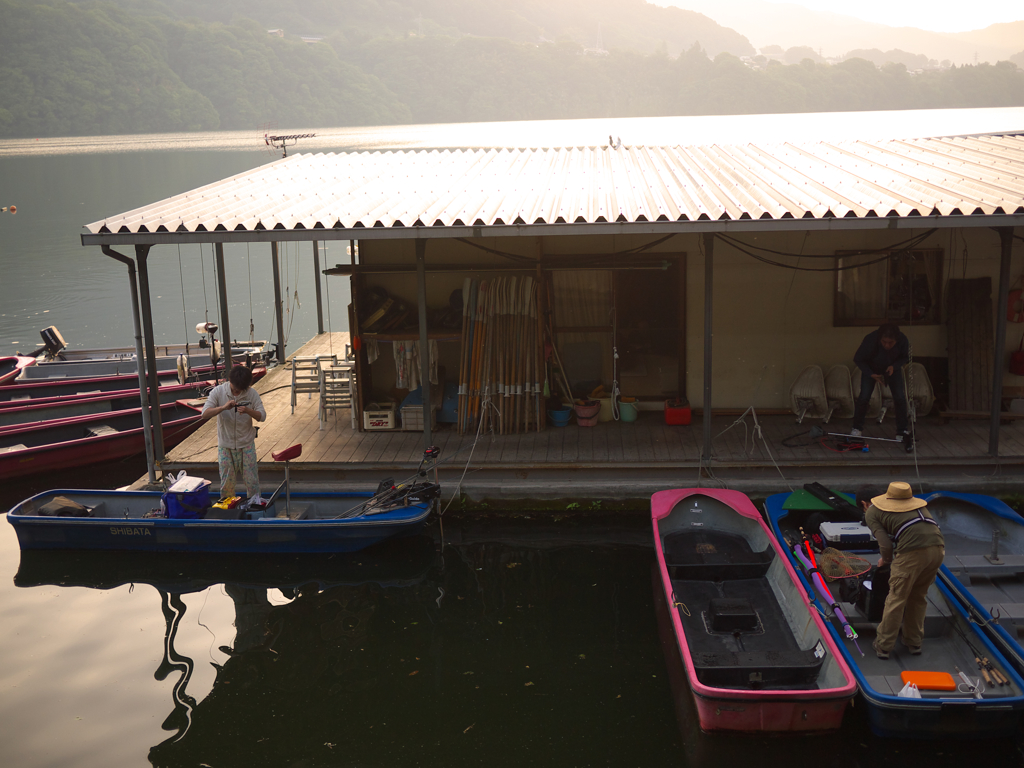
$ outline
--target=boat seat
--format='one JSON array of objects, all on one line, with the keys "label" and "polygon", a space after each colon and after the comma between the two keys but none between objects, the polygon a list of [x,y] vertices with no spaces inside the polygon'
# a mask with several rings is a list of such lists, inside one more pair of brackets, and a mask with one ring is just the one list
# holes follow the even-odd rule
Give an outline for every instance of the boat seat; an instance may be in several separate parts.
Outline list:
[{"label": "boat seat", "polygon": [[302,444],[295,444],[281,451],[272,453],[272,457],[275,462],[288,461],[301,455],[302,448]]},{"label": "boat seat", "polygon": [[85,437],[91,437],[102,436],[115,434],[119,433],[117,429],[109,425],[103,424],[97,424],[85,428]]},{"label": "boat seat", "polygon": [[15,444],[8,446],[0,447],[0,454],[22,450],[26,450],[27,446],[24,444]]},{"label": "boat seat", "polygon": [[710,530],[689,530],[672,533],[664,538],[663,546],[666,563],[671,579],[711,581],[717,581],[760,578],[766,574],[775,554],[770,546],[760,552],[754,552],[742,535]]},{"label": "boat seat", "polygon": [[824,657],[819,658],[813,649],[805,650],[779,650],[724,652],[697,652],[692,656],[698,680],[705,685],[720,687],[754,688],[791,686],[804,687],[815,683],[824,661]]},{"label": "boat seat", "polygon": [[1024,572],[1024,556],[1013,554],[999,554],[1000,563],[993,563],[983,555],[974,555],[946,556],[944,563],[953,573],[965,573],[970,576],[977,576],[991,578],[1010,577]]}]

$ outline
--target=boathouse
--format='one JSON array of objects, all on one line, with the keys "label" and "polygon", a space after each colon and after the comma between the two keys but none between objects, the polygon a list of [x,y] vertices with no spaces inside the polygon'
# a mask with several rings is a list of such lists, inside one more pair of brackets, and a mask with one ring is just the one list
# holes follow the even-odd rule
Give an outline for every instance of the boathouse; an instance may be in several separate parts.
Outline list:
[{"label": "boathouse", "polygon": [[[291,471],[312,482],[363,481],[415,467],[423,442],[437,442],[452,459],[447,470],[475,498],[643,496],[668,485],[723,484],[751,491],[782,489],[815,479],[840,483],[909,478],[925,487],[1013,492],[1024,477],[1024,436],[1014,400],[1024,397],[1024,378],[1007,369],[1024,333],[1024,132],[1016,134],[850,141],[297,154],[197,189],[89,224],[81,242],[124,262],[138,291],[144,338],[153,345],[146,262],[179,243],[212,243],[222,264],[224,243],[262,244],[275,255],[279,243],[298,242],[330,280],[351,280],[353,301],[349,313],[356,395],[352,415],[322,421],[308,398],[290,413],[290,366],[282,366],[259,385],[271,413],[257,443],[262,472],[274,470],[269,454],[297,441],[309,446]],[[931,414],[918,414],[916,453],[883,441],[854,456],[804,434],[818,419],[795,423],[790,387],[808,366],[850,366],[861,337],[884,321],[899,324],[937,397]],[[544,393],[569,388],[577,395],[615,387],[637,403],[638,419],[549,427]],[[216,472],[215,434],[209,424],[165,457],[158,443],[154,457],[161,468]],[[365,413],[389,408],[393,401],[397,428],[404,410],[422,432],[366,430]],[[691,425],[666,425],[665,401],[687,400],[695,415]],[[345,262],[319,265],[320,244],[335,240],[349,246]],[[335,344],[319,336],[294,355],[313,354]],[[401,409],[402,399],[423,382],[419,405]],[[847,430],[839,412],[824,429]],[[892,436],[891,416],[874,433]]]}]

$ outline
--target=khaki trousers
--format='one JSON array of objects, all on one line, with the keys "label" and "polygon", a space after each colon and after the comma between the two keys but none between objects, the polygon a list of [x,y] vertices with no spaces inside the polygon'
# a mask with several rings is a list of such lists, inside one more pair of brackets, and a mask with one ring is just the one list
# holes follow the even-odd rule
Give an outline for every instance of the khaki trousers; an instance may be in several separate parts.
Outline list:
[{"label": "khaki trousers", "polygon": [[921,647],[923,638],[925,617],[927,609],[927,594],[944,559],[944,546],[936,545],[929,547],[896,553],[891,565],[890,591],[885,603],[883,617],[877,628],[876,644],[879,649],[889,652],[893,648],[902,624],[904,645],[908,647]]}]

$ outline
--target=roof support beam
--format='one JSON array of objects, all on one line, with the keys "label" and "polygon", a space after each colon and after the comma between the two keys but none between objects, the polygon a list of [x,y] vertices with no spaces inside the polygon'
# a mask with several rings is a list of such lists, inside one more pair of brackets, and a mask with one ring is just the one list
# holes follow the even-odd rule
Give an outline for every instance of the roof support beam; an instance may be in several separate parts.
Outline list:
[{"label": "roof support beam", "polygon": [[273,281],[275,304],[275,312],[278,338],[277,351],[277,359],[279,364],[284,365],[286,357],[283,316],[283,304],[281,290],[281,282],[278,247],[278,242],[271,242],[272,264]]},{"label": "roof support beam", "polygon": [[225,270],[223,244],[217,243],[215,247],[215,255],[218,287],[220,299],[221,310],[220,325],[225,377],[225,380],[233,364],[233,360],[231,348],[231,334],[229,324],[229,317],[226,276]]},{"label": "roof support beam", "polygon": [[323,321],[321,275],[318,242],[314,240],[312,244],[314,266],[315,284],[315,290],[317,313],[317,319],[318,335],[322,335],[325,331]]},{"label": "roof support beam", "polygon": [[129,258],[112,250],[107,246],[103,246],[102,250],[104,254],[126,265],[128,269],[132,315],[135,334],[135,345],[140,397],[140,405],[147,461],[148,479],[151,484],[156,484],[153,441],[149,408],[147,400],[146,373],[143,364],[146,359],[144,352],[139,307],[139,299],[135,263]]},{"label": "roof support beam", "polygon": [[152,309],[147,260],[150,249],[149,245],[136,245],[136,257],[140,287],[143,332],[145,344],[145,361],[149,391],[149,403],[153,432],[154,465],[159,468],[165,460],[165,452],[162,425],[162,418],[155,350]]},{"label": "roof support beam", "polygon": [[999,435],[999,419],[1001,407],[1004,372],[1007,315],[1013,233],[1013,227],[1001,227],[996,229],[999,235],[1001,245],[999,289],[996,316],[996,336],[993,360],[993,390],[992,395],[989,446],[989,454],[994,457],[998,457]]},{"label": "roof support beam", "polygon": [[180,232],[86,233],[81,235],[82,245],[178,244],[220,242],[264,242],[358,240],[391,240],[516,237],[646,235],[660,237],[670,234],[702,234],[708,232],[738,233],[873,230],[922,230],[934,228],[1011,227],[1024,225],[1024,214],[988,214],[909,216],[902,217],[737,219],[654,222],[606,222],[471,226],[369,227]]},{"label": "roof support beam", "polygon": [[712,363],[713,287],[713,262],[715,235],[711,233],[705,233],[703,237],[704,243],[705,266],[704,325],[704,378],[702,414],[703,440],[702,457],[705,462],[711,461],[712,445],[712,430],[711,426],[712,408]]},{"label": "roof support beam", "polygon": [[424,448],[428,448],[432,445],[430,374],[430,351],[428,337],[426,295],[426,275],[425,256],[427,240],[417,238],[415,242],[417,273],[417,289],[420,357]]}]

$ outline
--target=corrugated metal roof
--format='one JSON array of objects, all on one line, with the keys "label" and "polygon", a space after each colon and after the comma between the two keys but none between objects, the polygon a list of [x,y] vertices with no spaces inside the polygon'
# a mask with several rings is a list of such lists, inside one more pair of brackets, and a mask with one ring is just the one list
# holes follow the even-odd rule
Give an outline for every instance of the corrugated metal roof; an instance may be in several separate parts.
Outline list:
[{"label": "corrugated metal roof", "polygon": [[652,223],[692,224],[702,222],[788,222],[798,228],[798,220],[957,217],[983,226],[1024,216],[1024,135],[899,140],[726,145],[601,147],[299,154],[86,226],[85,244],[129,241],[217,240],[217,233],[262,234],[258,239],[273,239],[273,232],[310,235],[307,230],[332,230],[330,236],[373,237],[395,229],[517,226],[515,234],[532,234],[531,229],[613,222],[656,230]]}]

